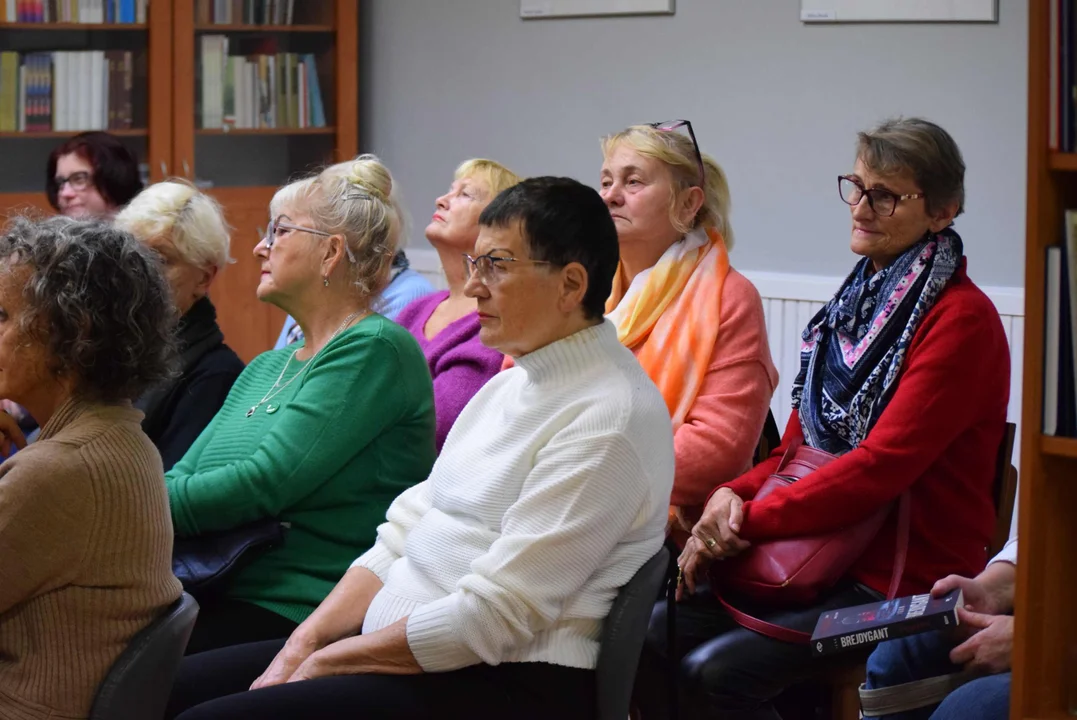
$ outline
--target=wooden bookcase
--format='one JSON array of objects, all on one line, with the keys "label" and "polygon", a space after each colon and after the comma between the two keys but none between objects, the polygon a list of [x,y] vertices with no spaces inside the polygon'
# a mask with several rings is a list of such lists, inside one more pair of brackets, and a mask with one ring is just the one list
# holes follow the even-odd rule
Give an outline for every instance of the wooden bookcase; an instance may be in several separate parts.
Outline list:
[{"label": "wooden bookcase", "polygon": [[[251,253],[268,221],[268,203],[276,189],[293,177],[325,163],[348,159],[358,153],[358,44],[359,0],[295,0],[294,25],[199,24],[196,0],[151,0],[145,25],[115,25],[0,23],[0,45],[17,33],[21,46],[31,49],[133,47],[144,53],[147,72],[145,98],[146,127],[118,132],[147,166],[150,183],[177,176],[204,184],[222,204],[232,231],[231,251],[236,261],[219,274],[211,293],[227,343],[246,361],[274,345],[285,316],[275,307],[258,301],[254,294],[259,280],[259,264]],[[251,129],[199,126],[200,37],[211,34],[256,41],[268,39],[283,52],[312,53],[316,58],[317,72],[326,115],[326,127]],[[13,150],[28,168],[15,187],[0,188],[0,217],[27,206],[51,213],[43,191],[45,164],[50,149],[75,132],[0,133],[0,156]]]},{"label": "wooden bookcase", "polygon": [[1020,533],[1011,706],[1012,720],[1053,720],[1069,717],[1077,695],[1077,561],[1077,439],[1042,436],[1044,337],[1044,297],[1045,247],[1060,243],[1064,209],[1077,207],[1077,155],[1054,152],[1049,149],[1050,0],[1029,0],[1029,95],[1025,321],[1019,529]]}]

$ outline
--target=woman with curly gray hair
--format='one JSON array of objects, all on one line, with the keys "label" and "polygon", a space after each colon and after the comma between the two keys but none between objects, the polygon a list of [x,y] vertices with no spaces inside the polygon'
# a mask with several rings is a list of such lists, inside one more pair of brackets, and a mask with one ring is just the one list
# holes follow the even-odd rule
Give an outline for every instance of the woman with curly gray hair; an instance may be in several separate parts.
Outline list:
[{"label": "woman with curly gray hair", "polygon": [[[0,394],[26,407],[43,426],[38,440],[0,465],[0,658],[0,716],[26,718],[87,718],[99,683],[133,636],[180,596],[181,588],[171,571],[172,532],[160,456],[140,427],[141,415],[130,403],[151,385],[170,376],[174,355],[172,332],[175,322],[168,291],[154,255],[128,234],[100,223],[55,218],[41,222],[17,219],[0,238]],[[0,413],[0,428],[5,444],[25,445],[14,419]]]},{"label": "woman with curly gray hair", "polygon": [[287,523],[287,538],[229,575],[213,598],[199,597],[202,608],[186,652],[191,653],[248,642],[286,638],[320,604],[355,557],[370,548],[390,502],[402,491],[426,479],[435,458],[433,386],[424,355],[410,332],[372,310],[372,303],[386,286],[399,235],[400,220],[391,199],[392,177],[374,156],[361,156],[279,189],[271,203],[268,233],[254,250],[262,269],[257,295],[295,317],[306,338],[298,344],[257,356],[237,379],[218,414],[166,477],[174,525],[180,538],[201,538],[222,533],[244,534],[251,524]]}]

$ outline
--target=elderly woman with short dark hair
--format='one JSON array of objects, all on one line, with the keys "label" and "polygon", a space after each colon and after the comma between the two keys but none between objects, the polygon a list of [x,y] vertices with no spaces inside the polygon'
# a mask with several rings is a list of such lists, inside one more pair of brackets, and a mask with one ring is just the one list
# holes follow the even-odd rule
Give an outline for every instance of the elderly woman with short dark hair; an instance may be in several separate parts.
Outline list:
[{"label": "elderly woman with short dark hair", "polygon": [[[0,658],[0,716],[24,718],[87,718],[98,686],[131,638],[180,596],[181,588],[171,570],[172,530],[160,456],[140,427],[141,413],[130,404],[152,384],[170,377],[174,354],[172,335],[175,320],[166,283],[153,254],[128,234],[99,223],[57,218],[37,223],[19,219],[0,237],[0,394],[26,407],[43,425],[39,439],[0,465]],[[24,444],[12,418],[0,415],[0,428],[7,443]]]},{"label": "elderly woman with short dark hair", "polygon": [[[679,561],[690,596],[677,613],[677,659],[692,717],[733,720],[778,718],[771,701],[787,687],[829,667],[825,658],[813,658],[807,647],[769,637],[739,626],[710,592],[719,587],[731,563],[717,563],[772,540],[816,537],[845,529],[886,511],[905,492],[908,498],[908,538],[904,570],[895,589],[898,596],[929,592],[936,579],[952,574],[974,576],[984,567],[995,516],[992,495],[995,460],[1005,427],[1009,385],[1009,348],[997,310],[967,274],[964,243],[951,224],[964,208],[964,163],[953,137],[933,122],[912,118],[891,120],[859,135],[854,171],[838,178],[839,198],[851,207],[851,250],[861,258],[834,297],[809,322],[802,335],[801,370],[793,384],[793,411],[780,446],[768,461],[714,491]],[[725,593],[733,605],[764,621],[811,634],[822,611],[878,601],[890,591],[903,514],[892,510],[876,535],[849,568],[836,570],[844,578],[813,601],[766,605]],[[660,602],[653,617],[640,686],[645,718],[663,717],[666,607]],[[795,482],[760,497],[756,495],[790,449],[802,444],[835,457]]]}]

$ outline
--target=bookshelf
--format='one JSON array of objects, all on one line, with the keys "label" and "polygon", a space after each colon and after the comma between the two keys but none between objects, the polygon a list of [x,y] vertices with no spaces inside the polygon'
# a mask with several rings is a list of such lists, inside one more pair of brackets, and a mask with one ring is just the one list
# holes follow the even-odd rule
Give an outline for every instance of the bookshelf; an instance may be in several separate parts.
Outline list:
[{"label": "bookshelf", "polygon": [[0,21],[0,30],[28,30],[38,32],[96,31],[146,31],[149,26],[145,23],[78,23],[66,22],[36,23],[4,22]]},{"label": "bookshelf", "polygon": [[[182,177],[198,183],[221,202],[232,231],[233,264],[219,273],[211,294],[227,341],[246,362],[273,345],[285,318],[282,312],[254,297],[260,270],[252,252],[267,221],[269,200],[281,184],[320,165],[353,157],[358,153],[358,44],[359,0],[290,0],[244,0],[223,3],[201,0],[150,0],[144,23],[0,22],[0,48],[18,53],[121,50],[133,53],[145,69],[136,98],[141,124],[110,132],[122,138],[143,164],[150,183],[170,177]],[[268,54],[306,59],[303,87],[309,88],[316,78],[323,116],[315,127],[311,106],[294,95],[286,111],[269,111],[276,121],[261,122],[259,112],[247,112],[249,126],[243,127],[234,106],[232,116],[208,124],[203,113],[204,41],[216,36],[227,50],[222,63]],[[17,167],[30,168],[14,177],[0,178],[0,217],[25,208],[51,213],[43,192],[45,163],[52,148],[78,131],[53,128],[30,131],[0,130],[0,155]],[[265,7],[290,9],[292,18],[266,16]],[[295,86],[299,86],[297,58],[291,67]],[[213,11],[231,13],[226,17],[214,17]]]},{"label": "bookshelf", "polygon": [[235,32],[283,33],[332,33],[335,28],[331,25],[310,24],[285,26],[277,25],[253,25],[229,23],[227,24],[197,24],[195,30],[200,33]]},{"label": "bookshelf", "polygon": [[1077,207],[1077,154],[1049,151],[1051,2],[1055,0],[1029,0],[1029,46],[1027,224],[1025,247],[1025,331],[1019,515],[1020,537],[1015,622],[1011,716],[1015,720],[1053,720],[1067,717],[1077,691],[1077,623],[1072,609],[1077,599],[1077,510],[1077,439],[1042,436],[1044,341],[1044,287],[1046,246],[1059,243],[1064,209]]},{"label": "bookshelf", "polygon": [[[172,144],[175,172],[197,182],[212,183],[211,193],[221,202],[233,231],[231,253],[237,262],[219,275],[211,294],[227,341],[246,362],[274,344],[282,326],[285,314],[255,297],[260,266],[252,251],[268,221],[268,204],[280,183],[325,163],[351,158],[358,153],[358,118],[357,87],[359,0],[294,0],[292,24],[209,22],[207,7],[198,7],[198,0],[173,0],[173,33],[174,52],[173,105],[186,111],[175,113]],[[277,63],[288,54],[314,62],[313,70],[322,99],[324,126],[297,127],[295,100],[288,113],[276,112],[277,127],[264,127],[264,117],[245,118],[260,127],[238,127],[239,123],[207,123],[203,109],[206,38],[223,38],[234,61],[274,52]],[[231,109],[236,121],[244,120],[234,68],[231,78],[232,108],[225,98],[222,117]],[[267,75],[263,61],[260,71],[263,83]],[[244,17],[236,11],[232,20]]]}]

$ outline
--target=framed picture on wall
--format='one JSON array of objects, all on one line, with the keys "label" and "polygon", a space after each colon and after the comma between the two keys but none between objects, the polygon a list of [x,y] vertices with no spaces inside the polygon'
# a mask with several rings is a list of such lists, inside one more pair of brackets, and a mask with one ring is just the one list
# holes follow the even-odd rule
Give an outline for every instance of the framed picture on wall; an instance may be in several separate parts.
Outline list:
[{"label": "framed picture on wall", "polygon": [[533,19],[559,17],[579,17],[615,15],[642,15],[675,14],[675,0],[520,0],[520,16],[525,19]]},{"label": "framed picture on wall", "polygon": [[949,0],[945,2],[938,0],[801,0],[801,21],[807,22],[998,22],[998,0]]}]

